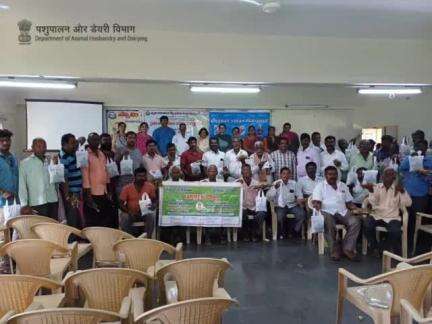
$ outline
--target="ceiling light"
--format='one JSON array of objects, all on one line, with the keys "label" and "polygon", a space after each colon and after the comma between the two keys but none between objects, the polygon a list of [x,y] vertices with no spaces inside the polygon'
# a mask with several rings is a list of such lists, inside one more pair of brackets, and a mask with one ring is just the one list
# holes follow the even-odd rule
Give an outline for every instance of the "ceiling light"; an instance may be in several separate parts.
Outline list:
[{"label": "ceiling light", "polygon": [[75,83],[67,82],[46,82],[38,81],[40,82],[32,81],[10,80],[0,80],[0,87],[6,87],[27,88],[50,89],[72,89],[76,88],[76,84]]},{"label": "ceiling light", "polygon": [[11,7],[5,4],[0,4],[0,10],[9,10],[10,8]]},{"label": "ceiling light", "polygon": [[212,93],[233,94],[255,94],[260,92],[260,88],[258,87],[242,86],[244,87],[236,86],[191,86],[190,88],[191,92],[200,93]]},{"label": "ceiling light", "polygon": [[281,8],[281,4],[279,2],[275,1],[271,1],[264,4],[263,4],[262,8],[263,12],[270,14],[274,13],[280,9]]},{"label": "ceiling light", "polygon": [[359,89],[358,92],[360,94],[381,95],[404,95],[417,94],[421,94],[422,92],[421,88],[367,88],[363,89]]}]

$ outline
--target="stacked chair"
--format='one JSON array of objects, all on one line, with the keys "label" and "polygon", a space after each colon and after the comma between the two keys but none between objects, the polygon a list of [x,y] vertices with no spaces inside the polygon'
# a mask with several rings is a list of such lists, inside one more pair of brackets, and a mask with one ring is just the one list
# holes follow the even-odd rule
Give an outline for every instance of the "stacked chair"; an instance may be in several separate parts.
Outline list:
[{"label": "stacked chair", "polygon": [[[183,259],[183,248],[182,243],[173,246],[163,242],[146,238],[146,233],[137,238],[120,230],[101,227],[88,227],[81,231],[43,216],[24,215],[9,220],[6,227],[6,244],[0,247],[0,256],[9,256],[12,274],[0,275],[0,323],[131,323],[195,323],[212,324],[221,323],[224,311],[237,303],[223,287],[224,274],[231,264],[225,259],[198,258],[194,259]],[[78,260],[93,250],[93,268],[86,270],[78,270]],[[81,241],[70,242],[72,238],[77,238]],[[11,240],[13,230],[15,239]],[[82,243],[87,239],[90,243]]]}]

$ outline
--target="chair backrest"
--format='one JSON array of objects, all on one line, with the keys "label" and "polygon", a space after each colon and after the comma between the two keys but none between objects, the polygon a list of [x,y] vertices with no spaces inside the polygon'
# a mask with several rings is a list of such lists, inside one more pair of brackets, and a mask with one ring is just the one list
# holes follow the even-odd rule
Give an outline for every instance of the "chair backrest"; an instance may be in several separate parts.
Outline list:
[{"label": "chair backrest", "polygon": [[163,267],[156,273],[159,281],[160,289],[164,291],[164,279],[167,273],[176,282],[178,290],[178,301],[182,301],[192,299],[208,297],[212,297],[215,283],[223,276],[225,271],[230,267],[230,263],[228,261],[220,259],[204,258],[196,258],[192,259],[186,259],[174,262]]},{"label": "chair backrest", "polygon": [[104,227],[88,227],[82,230],[82,235],[90,241],[92,245],[93,249],[94,256],[96,261],[114,262],[117,261],[117,257],[113,247],[116,242],[123,239],[131,239],[135,237],[127,233],[120,230]]},{"label": "chair backrest", "polygon": [[0,317],[4,316],[7,312],[12,311],[19,313],[24,311],[33,301],[33,299],[38,290],[42,287],[50,289],[56,289],[61,287],[60,283],[47,279],[38,277],[23,275],[0,275]]},{"label": "chair backrest", "polygon": [[50,266],[50,262],[54,251],[58,251],[61,253],[68,253],[68,250],[50,241],[38,239],[23,239],[8,243],[0,248],[0,255],[7,255],[15,261],[19,274],[39,276],[45,277],[50,275],[51,271]]},{"label": "chair backrest", "polygon": [[37,234],[38,238],[46,240],[51,241],[65,248],[68,248],[68,240],[71,234],[74,234],[81,237],[81,231],[73,227],[59,223],[40,223],[33,226],[32,227],[33,232]]},{"label": "chair backrest", "polygon": [[116,322],[121,320],[117,314],[110,312],[95,309],[77,308],[59,308],[55,309],[38,310],[15,315],[16,316],[11,317],[8,323],[17,324],[55,324],[59,323],[76,324],[95,324],[103,322]]},{"label": "chair backrest", "polygon": [[166,243],[160,241],[149,239],[140,239],[127,239],[119,241],[114,244],[114,250],[124,255],[127,267],[145,272],[146,272],[149,267],[155,265],[157,261],[159,261],[161,255],[164,251],[170,254],[170,255],[174,255],[176,251],[174,247]]},{"label": "chair backrest", "polygon": [[101,309],[106,311],[119,312],[123,298],[128,296],[130,289],[137,283],[144,284],[149,289],[148,283],[151,277],[143,272],[131,269],[121,268],[96,268],[77,272],[67,277],[64,282],[66,296],[71,299],[75,299],[79,297],[79,292],[82,292],[89,308]]},{"label": "chair backrest", "polygon": [[427,289],[432,281],[432,265],[422,265],[405,269],[388,272],[375,278],[381,278],[381,282],[387,282],[392,286],[393,294],[392,308],[391,309],[392,316],[400,316],[400,300],[403,299],[407,300],[416,310],[420,310]]},{"label": "chair backrest", "polygon": [[43,216],[35,215],[23,215],[8,220],[5,227],[12,228],[17,231],[20,239],[37,239],[38,237],[32,229],[33,226],[39,223],[58,223],[57,221],[51,218]]},{"label": "chair backrest", "polygon": [[222,316],[224,311],[225,311],[231,306],[238,303],[235,301],[230,299],[214,298],[202,298],[200,299],[195,299],[176,303],[156,308],[144,313],[137,318],[135,322],[140,323],[185,324],[218,324],[222,323]]}]

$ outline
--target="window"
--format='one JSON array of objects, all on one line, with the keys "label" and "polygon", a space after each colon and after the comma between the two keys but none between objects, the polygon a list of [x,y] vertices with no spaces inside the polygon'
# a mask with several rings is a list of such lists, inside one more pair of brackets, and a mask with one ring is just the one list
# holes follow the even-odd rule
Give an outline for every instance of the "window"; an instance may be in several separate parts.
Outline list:
[{"label": "window", "polygon": [[366,129],[362,129],[362,134],[361,136],[362,140],[368,140],[372,139],[373,140],[377,143],[381,143],[381,138],[383,134],[383,128],[364,128]]}]

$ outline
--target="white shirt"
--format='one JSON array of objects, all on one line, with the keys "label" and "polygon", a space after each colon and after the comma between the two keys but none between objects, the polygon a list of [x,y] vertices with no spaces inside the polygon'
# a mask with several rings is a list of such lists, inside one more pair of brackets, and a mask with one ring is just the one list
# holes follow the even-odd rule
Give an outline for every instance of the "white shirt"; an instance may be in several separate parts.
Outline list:
[{"label": "white shirt", "polygon": [[346,171],[350,168],[349,167],[345,154],[338,150],[336,150],[332,153],[331,154],[326,150],[322,152],[321,153],[321,170],[323,175],[326,167],[331,166],[335,166],[334,164],[334,160],[337,160],[341,162],[341,166],[337,167],[339,176],[339,180],[341,176],[341,171]]},{"label": "white shirt", "polygon": [[299,179],[302,177],[306,176],[306,164],[310,162],[315,162],[317,166],[317,170],[320,170],[320,154],[315,148],[310,146],[304,150],[302,146],[301,145],[297,153],[297,178]]},{"label": "white shirt", "polygon": [[[210,178],[205,178],[207,179],[200,180],[200,182],[212,182],[208,179]],[[215,182],[224,182],[222,179],[218,178],[217,177]]]},{"label": "white shirt", "polygon": [[[177,155],[176,154],[175,159],[172,164],[171,167],[176,166],[180,167],[180,157],[181,156]],[[167,156],[163,158],[165,165],[166,166],[168,165],[169,161],[168,156]]]},{"label": "white shirt", "polygon": [[325,180],[319,183],[318,183],[313,192],[312,200],[321,202],[321,207],[322,211],[333,215],[337,213],[344,216],[346,215],[347,211],[346,203],[351,202],[353,199],[351,195],[347,186],[343,183],[339,181],[337,183],[337,188],[336,190]]},{"label": "white shirt", "polygon": [[235,180],[240,178],[241,176],[241,171],[242,165],[241,161],[238,160],[238,156],[245,155],[247,158],[248,154],[245,150],[241,149],[240,149],[238,153],[235,153],[233,148],[225,153],[225,160],[224,162],[228,169],[230,178],[231,181],[235,181]]},{"label": "white shirt", "polygon": [[353,197],[353,203],[358,204],[362,204],[365,198],[368,197],[369,193],[369,191],[361,186],[360,182],[359,181],[356,176],[356,178],[353,183],[352,195]]},{"label": "white shirt", "polygon": [[[282,208],[286,207],[291,208],[297,206],[296,195],[296,185],[297,187],[296,181],[292,180],[288,180],[286,184],[281,180],[276,180],[273,184],[267,193],[268,200],[273,201],[277,204],[277,206]],[[275,186],[278,182],[281,185],[276,190]]]},{"label": "white shirt", "polygon": [[313,191],[317,184],[324,180],[320,177],[316,176],[315,180],[311,179],[309,176],[306,176],[302,177],[298,180],[297,185],[296,192],[297,198],[303,199],[304,195],[311,196],[313,193]]},{"label": "white shirt", "polygon": [[189,146],[187,142],[188,138],[188,137],[185,133],[185,137],[180,133],[178,133],[173,137],[172,142],[172,143],[176,145],[177,153],[180,155],[184,152],[189,149]]},{"label": "white shirt", "polygon": [[215,165],[217,167],[218,171],[218,176],[221,177],[223,173],[224,162],[225,158],[225,153],[219,150],[216,154],[214,151],[210,150],[204,153],[202,158],[203,162],[202,165],[207,168],[207,167],[211,165]]}]

